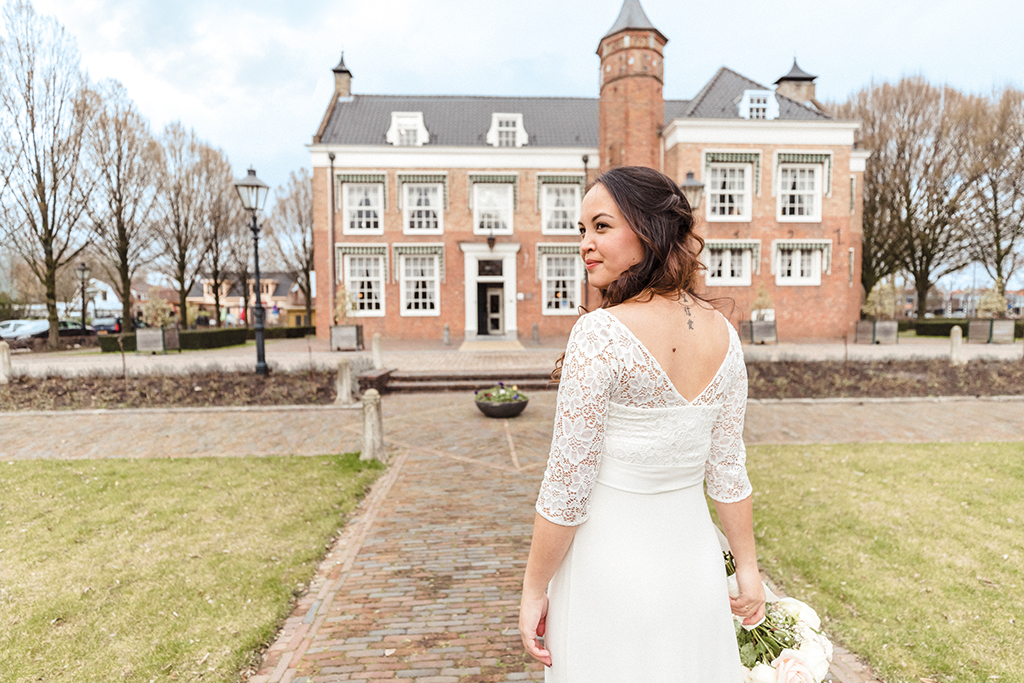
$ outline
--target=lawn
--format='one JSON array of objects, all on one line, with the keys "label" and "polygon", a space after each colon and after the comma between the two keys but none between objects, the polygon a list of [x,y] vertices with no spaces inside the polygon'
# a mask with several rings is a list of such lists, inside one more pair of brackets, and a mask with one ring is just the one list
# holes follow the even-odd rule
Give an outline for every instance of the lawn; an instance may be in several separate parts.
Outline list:
[{"label": "lawn", "polygon": [[760,565],[791,595],[806,601],[823,616],[825,630],[866,659],[887,683],[930,681],[940,682],[1024,681],[1024,473],[1024,446],[1020,443],[959,444],[867,444],[832,446],[762,446],[749,448],[748,471],[755,489],[755,527]]},{"label": "lawn", "polygon": [[151,460],[23,461],[0,463],[0,612],[0,665],[4,681],[232,681],[254,665],[312,576],[317,563],[370,483],[379,475],[381,465],[360,463],[356,454],[342,456]]}]

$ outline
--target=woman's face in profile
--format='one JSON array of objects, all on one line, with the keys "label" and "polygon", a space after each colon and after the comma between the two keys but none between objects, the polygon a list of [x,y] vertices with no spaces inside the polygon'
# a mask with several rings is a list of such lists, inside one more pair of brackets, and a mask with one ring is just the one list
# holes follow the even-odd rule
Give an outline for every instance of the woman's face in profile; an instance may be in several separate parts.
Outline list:
[{"label": "woman's face in profile", "polygon": [[586,195],[582,203],[579,225],[581,237],[580,251],[587,270],[589,283],[600,289],[605,288],[617,279],[623,272],[643,259],[644,253],[642,242],[626,221],[614,200],[603,185],[597,183]]}]

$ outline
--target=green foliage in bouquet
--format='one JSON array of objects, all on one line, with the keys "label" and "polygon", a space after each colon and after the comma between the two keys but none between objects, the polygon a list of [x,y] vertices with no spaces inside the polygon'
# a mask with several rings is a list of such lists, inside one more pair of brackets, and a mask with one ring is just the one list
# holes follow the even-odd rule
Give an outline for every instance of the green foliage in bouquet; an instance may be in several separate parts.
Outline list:
[{"label": "green foliage in bouquet", "polygon": [[[739,621],[734,621],[741,662],[746,669],[751,669],[759,663],[770,665],[787,648],[793,648],[797,645],[796,619],[771,601],[765,604],[765,618],[759,626],[750,630],[745,629]],[[731,552],[725,551],[723,553],[727,576],[732,576],[736,571],[734,557]]]},{"label": "green foliage in bouquet", "polygon": [[519,391],[517,386],[506,387],[502,382],[495,386],[487,389],[475,391],[475,400],[478,402],[503,403],[524,401],[529,400],[527,396]]}]

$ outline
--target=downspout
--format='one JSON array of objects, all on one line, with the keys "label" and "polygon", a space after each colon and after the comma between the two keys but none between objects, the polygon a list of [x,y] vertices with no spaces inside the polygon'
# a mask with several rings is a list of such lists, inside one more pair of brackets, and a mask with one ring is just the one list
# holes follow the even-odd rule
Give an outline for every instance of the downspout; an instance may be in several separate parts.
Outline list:
[{"label": "downspout", "polygon": [[334,178],[334,164],[335,156],[334,152],[329,152],[328,204],[329,222],[329,254],[328,258],[329,270],[328,275],[329,279],[328,310],[329,327],[335,324],[334,318],[336,305],[335,299],[337,286],[336,265],[335,220],[335,204],[334,189],[335,185]]}]

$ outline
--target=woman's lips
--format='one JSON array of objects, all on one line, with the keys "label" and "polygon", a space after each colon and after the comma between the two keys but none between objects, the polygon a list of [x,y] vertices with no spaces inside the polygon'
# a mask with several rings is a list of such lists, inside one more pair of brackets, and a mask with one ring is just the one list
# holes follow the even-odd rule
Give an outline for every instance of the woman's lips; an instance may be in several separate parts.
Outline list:
[{"label": "woman's lips", "polygon": [[584,260],[585,266],[588,270],[593,268],[600,264],[601,263],[600,261],[590,260]]}]

